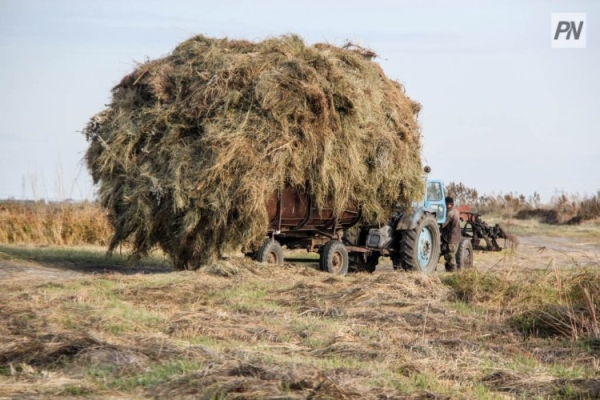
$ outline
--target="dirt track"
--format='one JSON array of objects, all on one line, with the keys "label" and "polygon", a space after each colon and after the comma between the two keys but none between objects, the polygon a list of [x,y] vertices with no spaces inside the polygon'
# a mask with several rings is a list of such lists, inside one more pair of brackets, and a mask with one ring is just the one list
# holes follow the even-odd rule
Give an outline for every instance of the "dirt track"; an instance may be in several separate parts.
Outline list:
[{"label": "dirt track", "polygon": [[[539,236],[523,236],[518,238],[520,243],[514,258],[514,266],[526,268],[571,267],[595,265],[600,265],[600,244],[592,238],[583,238],[544,236]],[[477,262],[476,265],[481,266]]]},{"label": "dirt track", "polygon": [[[141,265],[130,267],[118,262],[111,262],[110,258],[99,256],[103,250],[99,248],[90,251],[91,260],[74,260],[67,257],[63,260],[55,255],[46,255],[53,250],[45,247],[27,247],[29,256],[23,256],[20,246],[0,246],[0,279],[53,281],[70,279],[93,275],[116,274],[125,275],[142,274],[165,273],[170,269],[153,264],[142,263]],[[99,261],[93,262],[94,258]]]},{"label": "dirt track", "polygon": [[[507,252],[475,252],[475,267],[483,271],[503,269],[539,268],[565,268],[581,266],[600,265],[600,244],[591,239],[586,239],[566,237],[532,236],[519,237],[520,245],[514,254]],[[34,249],[40,256],[32,257],[22,257],[15,247],[0,248],[0,279],[6,279],[52,281],[71,279],[93,274],[121,274],[125,275],[140,274],[167,273],[169,269],[161,266],[143,263],[134,267],[128,267],[118,263],[110,263],[110,259],[101,259],[99,263],[68,260],[62,262],[54,257],[47,261],[44,256],[45,248]],[[388,273],[393,272],[389,259],[381,259],[376,273]],[[293,257],[302,257],[303,255],[296,252]],[[440,263],[437,271],[444,271]],[[306,258],[302,264],[308,264]]]},{"label": "dirt track", "polygon": [[555,251],[571,253],[595,253],[596,255],[600,255],[600,243],[592,239],[571,238],[565,237],[533,236],[524,236],[519,238],[522,245],[533,247],[546,247]]}]

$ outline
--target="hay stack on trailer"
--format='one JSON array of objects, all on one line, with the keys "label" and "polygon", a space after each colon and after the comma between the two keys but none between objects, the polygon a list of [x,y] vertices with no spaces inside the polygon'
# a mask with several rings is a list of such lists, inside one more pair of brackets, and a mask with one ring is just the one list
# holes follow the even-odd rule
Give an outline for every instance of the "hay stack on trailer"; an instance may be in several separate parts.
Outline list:
[{"label": "hay stack on trailer", "polygon": [[401,84],[386,77],[379,65],[372,61],[373,53],[351,44],[340,48],[330,44],[307,45],[297,36],[285,36],[254,42],[196,36],[180,44],[167,56],[141,64],[113,88],[111,104],[91,119],[83,132],[90,144],[85,159],[115,231],[109,250],[126,241],[132,242],[135,256],[142,256],[157,245],[171,256],[177,269],[196,268],[225,252],[260,245],[268,229],[267,202],[275,191],[290,187],[307,192],[319,208],[330,203],[337,212],[361,203],[364,217],[367,221],[386,220],[394,203],[408,203],[421,196],[423,189],[420,156],[420,132],[416,117],[421,106],[407,97]]}]

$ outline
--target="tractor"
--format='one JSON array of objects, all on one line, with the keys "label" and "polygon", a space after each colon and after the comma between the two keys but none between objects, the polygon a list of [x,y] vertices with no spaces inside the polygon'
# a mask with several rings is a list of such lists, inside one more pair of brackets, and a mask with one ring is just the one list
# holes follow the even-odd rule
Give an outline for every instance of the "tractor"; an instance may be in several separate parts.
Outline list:
[{"label": "tractor", "polygon": [[[411,209],[397,208],[386,225],[379,227],[361,227],[356,231],[349,230],[343,238],[349,253],[349,266],[350,270],[374,272],[380,256],[389,256],[395,269],[420,271],[424,273],[430,273],[436,270],[442,251],[440,227],[446,220],[445,188],[442,181],[438,179],[433,179],[426,177],[426,190],[423,201],[413,203]],[[456,257],[456,263],[457,269],[472,267],[473,263],[473,250],[471,238],[463,237],[458,246]],[[432,170],[427,166],[424,171],[428,173]]]}]

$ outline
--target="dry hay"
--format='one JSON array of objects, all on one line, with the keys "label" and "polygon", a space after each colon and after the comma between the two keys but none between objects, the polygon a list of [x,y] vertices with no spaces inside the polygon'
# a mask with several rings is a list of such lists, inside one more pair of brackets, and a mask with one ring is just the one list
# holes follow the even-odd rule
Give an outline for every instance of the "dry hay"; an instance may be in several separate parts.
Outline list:
[{"label": "dry hay", "polygon": [[29,336],[22,335],[8,336],[4,336],[2,345],[0,345],[0,366],[4,367],[12,363],[24,363],[28,365],[39,366],[46,366],[55,364],[61,361],[61,359],[72,357],[87,349],[97,347],[100,343],[92,337],[83,335],[61,334],[45,334],[47,335]]},{"label": "dry hay", "polygon": [[255,248],[267,232],[268,220],[265,204],[273,193],[287,186],[308,191],[319,208],[331,205],[337,212],[361,204],[367,220],[385,220],[395,202],[409,203],[423,195],[420,155],[420,132],[417,120],[420,105],[407,97],[401,84],[386,77],[380,66],[372,61],[373,53],[352,45],[341,48],[328,44],[307,45],[297,36],[284,36],[255,43],[242,40],[214,39],[196,36],[180,44],[169,56],[141,64],[114,88],[112,100],[106,109],[94,116],[83,131],[90,144],[85,157],[103,206],[108,209],[115,232],[109,247],[111,251],[126,240],[133,242],[136,257],[146,255],[156,244],[171,256],[177,269],[195,268],[212,261],[220,254],[240,247]]},{"label": "dry hay", "polygon": [[543,223],[554,225],[579,225],[583,221],[591,219],[594,217],[587,218],[577,215],[577,211],[573,205],[571,208],[562,207],[558,207],[558,209],[536,208],[530,209],[522,209],[517,212],[515,216],[516,219],[524,220],[531,219],[536,219]]},{"label": "dry hay", "polygon": [[196,397],[200,395],[204,398],[253,399],[316,399],[320,398],[325,399],[341,398],[354,399],[364,398],[364,394],[351,389],[347,384],[343,385],[335,381],[338,379],[327,376],[314,367],[291,364],[285,364],[276,366],[266,365],[261,359],[251,359],[247,361],[236,359],[219,359],[209,363],[207,368],[201,371],[189,373],[179,378],[148,390],[148,394],[161,398],[166,397]]},{"label": "dry hay", "polygon": [[[472,398],[479,396],[554,397],[575,393],[581,398],[598,396],[597,352],[563,339],[526,339],[505,325],[515,306],[508,303],[499,313],[486,306],[492,299],[484,292],[471,297],[469,309],[453,301],[452,291],[436,276],[400,272],[394,273],[354,274],[343,279],[299,266],[258,264],[241,257],[232,257],[195,272],[136,277],[107,275],[95,284],[91,278],[51,285],[5,284],[0,331],[0,371],[5,374],[0,397],[21,397],[31,393],[43,397],[83,394],[93,397],[137,397],[294,398]],[[587,290],[595,302],[599,295],[597,274],[560,275],[564,295],[574,300]],[[503,287],[492,281],[475,281],[461,274],[468,284]],[[136,323],[112,330],[124,315]],[[532,291],[540,291],[526,279],[514,279]],[[114,306],[124,307],[118,318],[109,317]],[[598,346],[599,341],[587,342],[585,346]],[[95,290],[101,285],[107,287],[101,294]],[[221,273],[235,267],[236,274]],[[159,311],[165,318],[152,318]]]},{"label": "dry hay", "polygon": [[71,359],[76,357],[84,359],[87,363],[98,364],[110,364],[114,366],[120,366],[126,364],[143,364],[153,355],[154,350],[141,350],[129,347],[108,344],[89,334],[64,333],[57,333],[39,334],[35,336],[19,335],[3,336],[3,342],[0,346],[0,368],[8,365],[21,363],[37,367],[50,367],[67,359]]},{"label": "dry hay", "polygon": [[594,339],[600,339],[600,283],[597,272],[591,268],[586,270],[578,271],[563,278],[557,275],[556,283],[561,293],[559,302],[549,302],[530,307],[522,313],[512,317],[512,324],[527,335],[543,337],[561,336],[571,338],[576,340],[581,338]]},{"label": "dry hay", "polygon": [[559,216],[556,210],[550,209],[537,208],[533,209],[523,209],[518,211],[515,216],[516,219],[524,220],[529,219],[539,219],[541,222],[549,224],[559,224]]},{"label": "dry hay", "polygon": [[483,377],[481,381],[484,385],[496,391],[509,393],[515,397],[522,398],[575,398],[579,399],[598,398],[600,395],[600,379],[588,378],[590,379],[579,379],[565,378],[555,379],[551,377],[538,377],[520,376],[510,371],[501,370]]}]

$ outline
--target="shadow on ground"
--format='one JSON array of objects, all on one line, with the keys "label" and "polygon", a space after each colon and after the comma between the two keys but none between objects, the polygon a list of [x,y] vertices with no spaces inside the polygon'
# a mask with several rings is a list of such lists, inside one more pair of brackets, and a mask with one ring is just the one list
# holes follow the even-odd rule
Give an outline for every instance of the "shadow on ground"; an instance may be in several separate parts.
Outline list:
[{"label": "shadow on ground", "polygon": [[170,264],[166,258],[158,256],[147,257],[137,262],[132,262],[128,259],[128,255],[117,253],[108,256],[104,248],[68,248],[41,246],[37,247],[27,246],[0,245],[0,265],[2,269],[14,267],[27,268],[48,268],[65,271],[86,274],[125,274],[123,275],[166,273],[171,272]]}]

